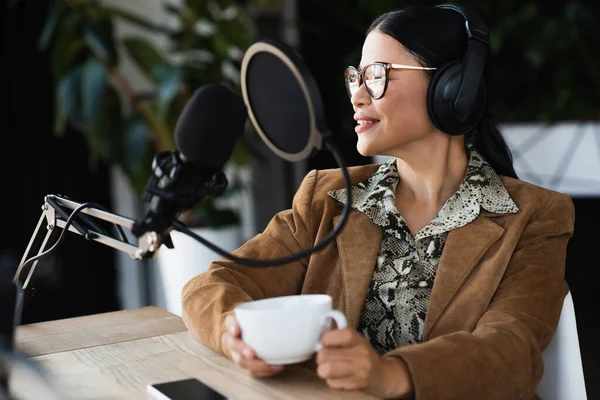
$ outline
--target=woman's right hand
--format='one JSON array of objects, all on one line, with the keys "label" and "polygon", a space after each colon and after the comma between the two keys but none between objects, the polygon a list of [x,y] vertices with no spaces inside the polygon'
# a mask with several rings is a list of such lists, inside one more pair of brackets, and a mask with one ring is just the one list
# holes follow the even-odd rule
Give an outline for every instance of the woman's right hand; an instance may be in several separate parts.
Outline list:
[{"label": "woman's right hand", "polygon": [[227,331],[222,335],[221,340],[222,347],[232,360],[241,368],[254,377],[269,377],[277,374],[284,370],[284,366],[280,365],[270,365],[258,358],[253,350],[241,340],[241,330],[237,321],[233,315],[229,315],[225,321]]}]

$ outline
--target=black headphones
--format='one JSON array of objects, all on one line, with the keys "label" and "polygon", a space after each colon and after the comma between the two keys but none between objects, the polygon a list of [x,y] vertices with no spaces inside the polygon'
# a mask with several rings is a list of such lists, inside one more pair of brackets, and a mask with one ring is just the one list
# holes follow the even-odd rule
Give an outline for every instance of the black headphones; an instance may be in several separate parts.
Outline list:
[{"label": "black headphones", "polygon": [[488,52],[490,33],[489,29],[481,17],[475,13],[457,5],[443,4],[436,7],[456,11],[464,18],[468,41],[467,48],[462,60],[454,60],[437,69],[429,84],[427,99],[427,106],[430,118],[435,126],[442,131],[451,135],[460,135],[472,130],[481,118],[485,109],[486,91],[483,74]]}]

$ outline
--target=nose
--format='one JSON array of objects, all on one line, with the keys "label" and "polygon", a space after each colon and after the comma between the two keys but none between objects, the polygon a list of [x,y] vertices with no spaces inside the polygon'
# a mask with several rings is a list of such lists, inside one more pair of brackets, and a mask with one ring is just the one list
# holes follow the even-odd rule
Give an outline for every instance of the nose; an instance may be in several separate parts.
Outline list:
[{"label": "nose", "polygon": [[368,105],[372,102],[372,100],[367,91],[364,82],[359,87],[357,91],[352,95],[351,100],[354,109],[356,110],[363,106]]}]

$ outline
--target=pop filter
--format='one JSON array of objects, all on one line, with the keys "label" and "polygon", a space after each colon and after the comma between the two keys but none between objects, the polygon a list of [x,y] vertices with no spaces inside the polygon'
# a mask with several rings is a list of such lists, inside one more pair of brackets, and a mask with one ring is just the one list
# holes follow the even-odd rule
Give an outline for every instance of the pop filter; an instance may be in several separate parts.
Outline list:
[{"label": "pop filter", "polygon": [[241,86],[244,100],[251,120],[260,137],[273,152],[283,159],[293,162],[301,161],[311,156],[313,152],[321,149],[323,137],[327,137],[330,133],[326,126],[320,92],[312,76],[298,55],[291,47],[271,41],[260,41],[249,47],[243,59],[241,71]]},{"label": "pop filter", "polygon": [[247,51],[242,62],[241,83],[244,101],[252,123],[263,140],[273,152],[285,160],[294,162],[306,159],[315,151],[321,149],[323,142],[331,152],[341,170],[346,190],[346,201],[343,207],[340,220],[335,228],[313,247],[287,257],[269,260],[255,260],[238,257],[228,253],[197,235],[177,220],[172,221],[173,228],[199,241],[220,255],[243,265],[262,267],[283,265],[300,260],[325,247],[340,233],[347,221],[351,207],[352,189],[349,174],[340,153],[331,140],[331,133],[326,127],[321,97],[313,78],[298,55],[288,46],[270,41],[264,41],[253,44]]}]

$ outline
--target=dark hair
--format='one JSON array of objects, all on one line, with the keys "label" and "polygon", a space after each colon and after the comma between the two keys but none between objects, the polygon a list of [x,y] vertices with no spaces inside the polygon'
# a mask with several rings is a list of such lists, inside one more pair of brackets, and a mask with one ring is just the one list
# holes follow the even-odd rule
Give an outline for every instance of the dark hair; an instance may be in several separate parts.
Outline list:
[{"label": "dark hair", "polygon": [[[378,17],[371,25],[367,31],[367,35],[375,29],[394,38],[416,57],[423,66],[434,67],[440,67],[452,60],[461,60],[466,50],[467,40],[464,19],[456,11],[429,6],[413,7],[386,13]],[[474,145],[475,149],[479,152],[499,175],[517,178],[513,165],[511,153],[502,135],[493,121],[486,106],[484,115],[475,128],[465,134],[465,141]],[[484,74],[484,80],[490,83],[490,63],[488,58]],[[436,71],[426,71],[431,77]],[[486,86],[489,98],[489,85]]]}]

